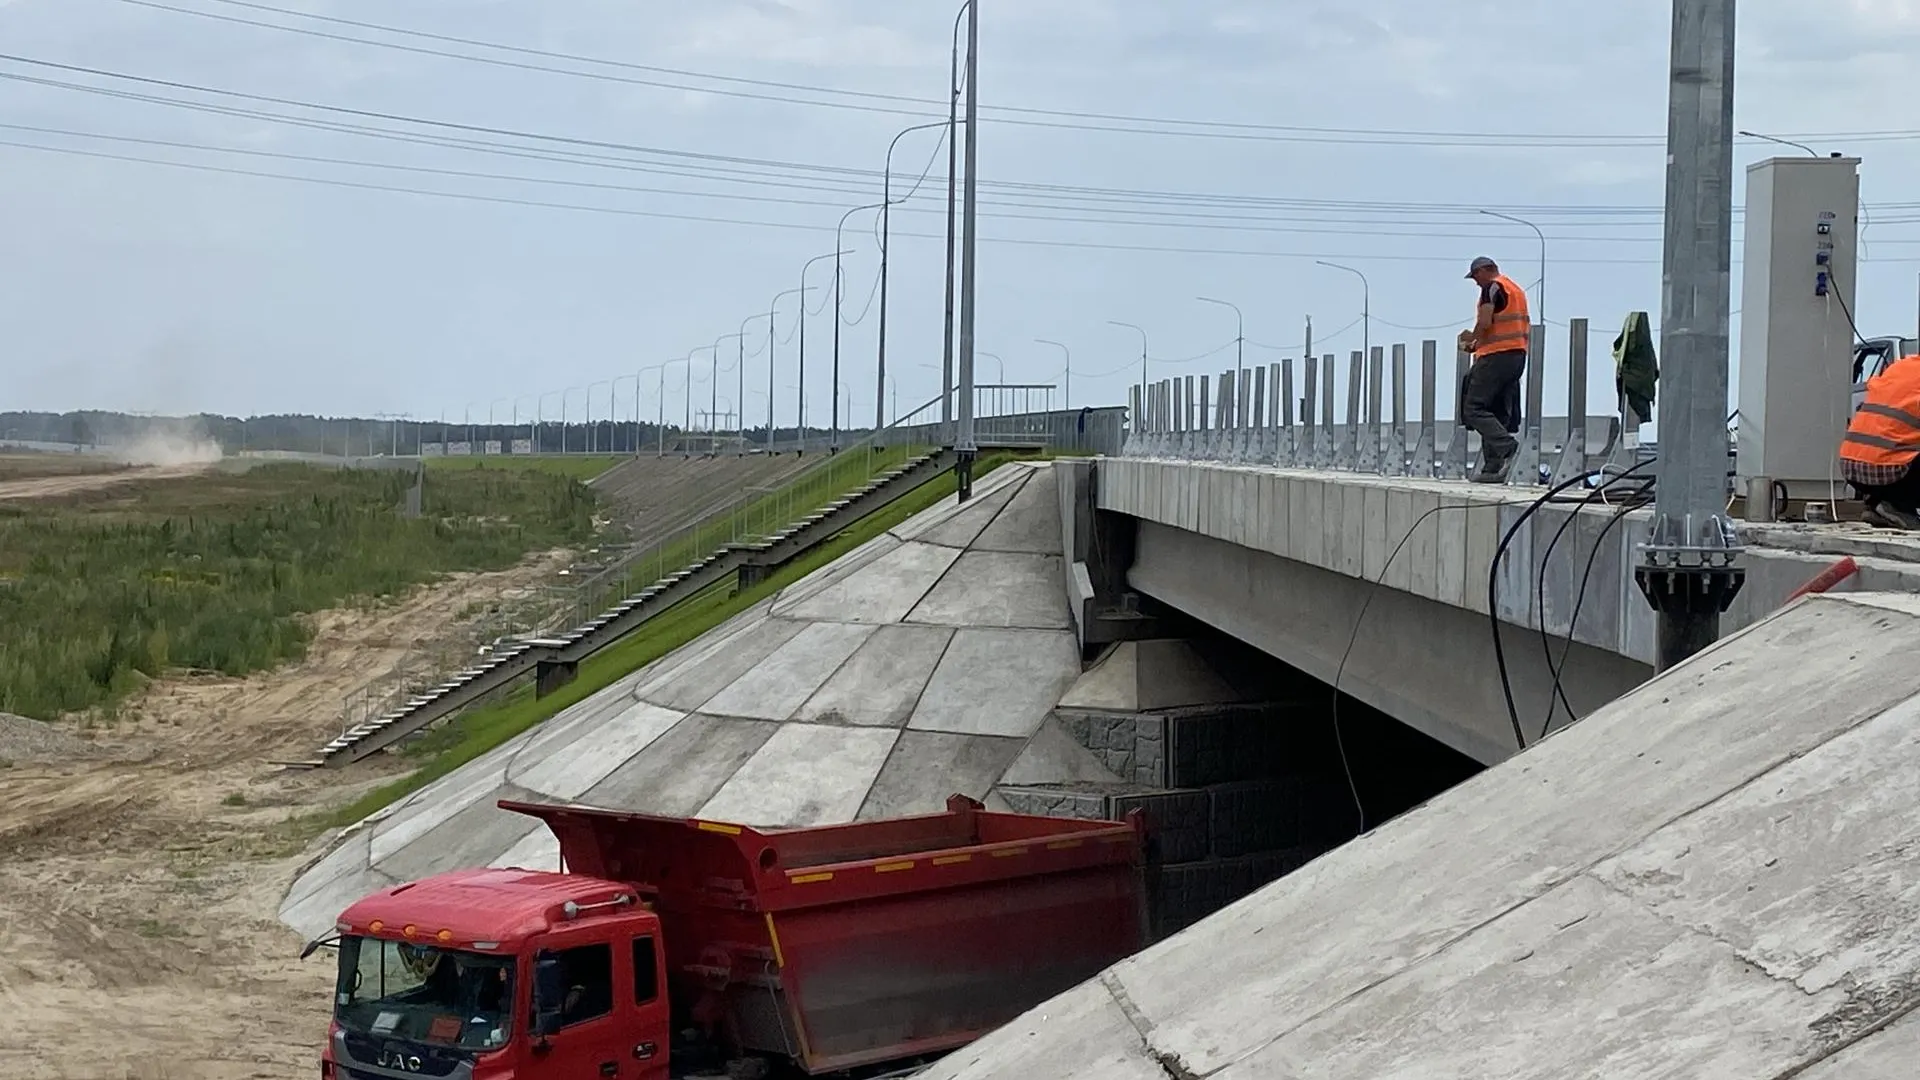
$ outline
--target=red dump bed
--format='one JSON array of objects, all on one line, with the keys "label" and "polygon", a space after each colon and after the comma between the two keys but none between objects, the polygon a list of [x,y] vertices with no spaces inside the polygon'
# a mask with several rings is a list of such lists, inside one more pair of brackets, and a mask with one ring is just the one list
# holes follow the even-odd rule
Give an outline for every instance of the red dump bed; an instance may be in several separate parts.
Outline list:
[{"label": "red dump bed", "polygon": [[733,824],[564,807],[502,802],[502,807],[542,818],[557,836],[567,871],[636,885],[659,914],[667,947],[672,996],[697,1019],[722,1021],[745,1050],[787,1055],[814,1074],[937,1052],[960,1046],[1143,947],[1146,930],[1143,881],[1144,831],[1136,815],[1126,823],[1079,821],[990,812],[957,795],[943,814],[782,831],[761,831]]}]

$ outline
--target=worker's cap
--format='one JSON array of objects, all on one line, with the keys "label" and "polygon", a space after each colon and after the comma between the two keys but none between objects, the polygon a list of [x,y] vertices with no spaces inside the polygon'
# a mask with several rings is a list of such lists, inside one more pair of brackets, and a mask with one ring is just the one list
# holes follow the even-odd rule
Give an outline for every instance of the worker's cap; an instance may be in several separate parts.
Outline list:
[{"label": "worker's cap", "polygon": [[1470,278],[1476,273],[1482,270],[1498,270],[1497,265],[1494,260],[1488,257],[1482,256],[1473,259],[1466,277]]}]

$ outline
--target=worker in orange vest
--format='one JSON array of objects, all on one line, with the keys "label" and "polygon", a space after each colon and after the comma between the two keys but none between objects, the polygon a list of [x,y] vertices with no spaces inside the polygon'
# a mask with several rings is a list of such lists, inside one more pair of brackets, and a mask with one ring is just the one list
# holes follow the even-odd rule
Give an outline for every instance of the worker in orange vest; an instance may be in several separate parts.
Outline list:
[{"label": "worker in orange vest", "polygon": [[1907,356],[1890,365],[1866,383],[1865,401],[1853,415],[1839,449],[1841,472],[1865,504],[1865,519],[1878,525],[1920,531],[1920,479],[1912,467],[1920,453],[1920,356]]},{"label": "worker in orange vest", "polygon": [[1517,451],[1519,385],[1525,371],[1532,327],[1528,299],[1523,289],[1500,271],[1494,260],[1485,256],[1473,259],[1467,277],[1481,287],[1475,326],[1460,334],[1459,347],[1472,353],[1472,362],[1461,390],[1460,421],[1481,436],[1482,456],[1480,472],[1470,479],[1479,483],[1504,483]]}]

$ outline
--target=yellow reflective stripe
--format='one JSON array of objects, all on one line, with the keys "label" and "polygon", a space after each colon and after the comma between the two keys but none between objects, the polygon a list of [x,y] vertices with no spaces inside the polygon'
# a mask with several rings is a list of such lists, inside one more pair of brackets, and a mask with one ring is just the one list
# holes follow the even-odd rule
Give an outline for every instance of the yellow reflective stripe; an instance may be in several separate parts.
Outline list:
[{"label": "yellow reflective stripe", "polygon": [[904,871],[912,868],[917,864],[912,860],[876,864],[875,873],[884,873]]},{"label": "yellow reflective stripe", "polygon": [[1050,842],[1047,846],[1049,850],[1062,850],[1076,848],[1081,846],[1084,841],[1077,839],[1070,839]]},{"label": "yellow reflective stripe", "polygon": [[765,922],[776,963],[779,967],[784,968],[784,956],[771,912],[765,914]]},{"label": "yellow reflective stripe", "polygon": [[740,835],[742,831],[740,826],[704,821],[700,821],[696,823],[698,830],[728,835]]},{"label": "yellow reflective stripe", "polygon": [[956,854],[958,855],[937,856],[931,860],[934,866],[949,865],[967,862],[972,858],[972,854]]},{"label": "yellow reflective stripe", "polygon": [[822,882],[832,880],[834,876],[833,872],[807,873],[794,874],[790,872],[789,877],[790,884],[801,884]]},{"label": "yellow reflective stripe", "polygon": [[1026,847],[1008,849],[994,850],[989,853],[995,857],[1009,857],[1023,855],[1027,854],[1030,850]]}]

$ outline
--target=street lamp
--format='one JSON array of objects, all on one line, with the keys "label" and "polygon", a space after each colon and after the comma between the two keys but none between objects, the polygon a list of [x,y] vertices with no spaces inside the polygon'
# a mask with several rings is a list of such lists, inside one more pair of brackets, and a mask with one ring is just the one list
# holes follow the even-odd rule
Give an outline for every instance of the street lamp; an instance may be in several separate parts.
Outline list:
[{"label": "street lamp", "polygon": [[[953,420],[955,337],[956,239],[957,235],[956,212],[958,169],[958,138],[960,83],[960,37],[961,19],[971,9],[971,0],[967,0],[956,14],[951,44],[947,189],[946,249],[942,378],[943,387],[942,424],[949,427]],[[945,431],[947,437],[952,438],[952,431]]]},{"label": "street lamp", "polygon": [[587,453],[597,452],[597,424],[591,410],[591,393],[593,388],[604,385],[608,387],[609,408],[611,418],[613,391],[616,380],[601,380],[589,383],[585,389],[585,401],[583,409],[587,428]]},{"label": "street lamp", "polygon": [[469,447],[469,453],[472,453],[473,434],[472,411],[477,402],[468,402],[463,409],[463,418],[466,429],[466,441]]},{"label": "street lamp", "polygon": [[[525,394],[517,396],[513,399],[513,422],[516,429],[519,411],[518,406],[521,401],[535,398],[537,406],[537,394]],[[533,429],[533,415],[530,410],[529,443],[530,453],[535,441],[535,435]]]},{"label": "street lamp", "polygon": [[718,418],[717,406],[719,401],[717,393],[718,359],[719,345],[728,340],[737,340],[740,344],[741,358],[738,362],[743,364],[743,356],[745,331],[723,335],[715,343],[711,368],[712,376],[710,391],[709,434],[709,452],[717,452]]},{"label": "street lamp", "polygon": [[560,452],[563,456],[567,451],[568,426],[567,415],[567,407],[569,396],[573,391],[584,391],[588,388],[578,385],[565,388],[560,394],[561,414],[560,420],[561,428],[561,445]]},{"label": "street lamp", "polygon": [[686,413],[683,425],[683,437],[687,444],[683,448],[683,453],[691,448],[692,417],[691,404],[691,397],[693,390],[693,372],[692,361],[699,351],[714,350],[717,365],[717,345],[702,346],[690,351],[684,362],[686,366],[686,383],[684,401]]},{"label": "street lamp", "polygon": [[[542,430],[544,427],[544,401],[548,397],[563,391],[549,391],[541,393],[536,400],[536,423]],[[540,435],[536,434],[532,453],[536,454],[540,453]]]},{"label": "street lamp", "polygon": [[[799,359],[797,385],[797,413],[796,452],[804,452],[807,429],[806,416],[806,381],[805,374],[806,340],[805,331],[807,312],[803,299],[800,312],[799,333]],[[800,284],[802,290],[807,290],[806,276],[814,264],[830,258],[836,260],[836,300],[838,296],[838,259],[849,252],[836,245],[836,252],[818,256],[807,261],[802,270]],[[836,308],[836,336],[838,316]]]},{"label": "street lamp", "polygon": [[631,374],[619,376],[611,381],[609,396],[610,435],[607,453],[618,453],[617,427],[619,422],[616,415],[618,383],[630,379],[634,381],[633,410],[632,414],[635,427],[635,445],[637,451],[637,443],[640,418],[639,413],[639,372]]},{"label": "street lamp", "polygon": [[1235,395],[1239,394],[1239,381],[1244,378],[1244,318],[1239,308],[1233,302],[1203,296],[1195,298],[1201,302],[1227,307],[1235,311],[1237,321],[1236,342],[1236,377]]},{"label": "street lamp", "polygon": [[[855,207],[847,211],[842,217],[836,229],[834,324],[834,341],[832,379],[837,388],[840,381],[840,347],[843,295],[843,276],[840,256],[846,252],[842,249],[844,225],[853,214],[869,210],[883,209],[886,204],[882,202]],[[835,452],[839,449],[840,411],[839,395],[836,389],[833,404],[833,417],[831,433],[831,450]]]},{"label": "street lamp", "polygon": [[1540,246],[1540,276],[1535,298],[1535,306],[1537,310],[1538,324],[1544,327],[1546,323],[1546,310],[1544,304],[1544,286],[1546,273],[1547,243],[1544,234],[1537,225],[1524,219],[1508,214],[1482,209],[1481,214],[1525,226],[1533,230],[1538,238]]},{"label": "street lamp", "polygon": [[[1145,329],[1132,323],[1108,320],[1109,325],[1132,329],[1139,333],[1141,340],[1141,363],[1142,367],[1140,406],[1143,415],[1147,407],[1148,393],[1148,336]],[[1141,417],[1134,417],[1135,431],[1139,430],[1138,425],[1141,421]]]},{"label": "street lamp", "polygon": [[770,304],[768,315],[768,385],[766,393],[768,411],[766,449],[771,453],[774,448],[774,434],[776,430],[775,403],[775,362],[776,332],[775,319],[779,302],[789,296],[797,296],[801,299],[798,319],[803,333],[806,311],[806,293],[811,292],[811,287],[803,286],[777,293]]},{"label": "street lamp", "polygon": [[1063,355],[1065,382],[1065,391],[1064,408],[1071,410],[1071,362],[1070,349],[1064,344],[1055,340],[1035,338],[1035,342],[1059,348]]},{"label": "street lamp", "polygon": [[491,437],[494,433],[495,419],[495,406],[502,402],[512,403],[510,398],[504,397],[491,400],[488,406],[488,439],[483,441],[483,445],[492,441]]},{"label": "street lamp", "polygon": [[901,138],[913,132],[951,126],[951,120],[911,126],[895,134],[886,154],[883,178],[883,199],[881,211],[880,278],[876,406],[876,432],[884,427],[882,410],[885,395],[888,312],[888,275],[890,239],[890,209],[894,202],[891,193],[891,159]]},{"label": "street lamp", "polygon": [[1320,260],[1316,260],[1316,264],[1350,273],[1360,278],[1363,286],[1363,354],[1370,353],[1370,284],[1365,274],[1359,270],[1349,266]]}]

